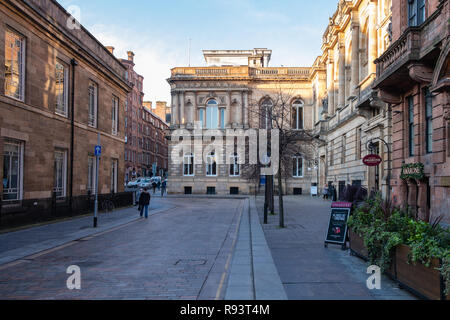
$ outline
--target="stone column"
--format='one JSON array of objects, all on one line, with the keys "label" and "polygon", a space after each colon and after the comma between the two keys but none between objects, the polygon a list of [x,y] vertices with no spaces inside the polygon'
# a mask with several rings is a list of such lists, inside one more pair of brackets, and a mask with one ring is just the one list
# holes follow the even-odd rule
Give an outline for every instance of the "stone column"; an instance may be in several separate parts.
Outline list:
[{"label": "stone column", "polygon": [[351,61],[351,75],[350,92],[351,96],[356,97],[358,96],[357,88],[359,84],[359,26],[356,22],[352,22],[352,51],[351,56],[352,54]]},{"label": "stone column", "polygon": [[345,46],[343,42],[338,43],[339,55],[339,78],[338,99],[338,108],[343,108],[345,105]]},{"label": "stone column", "polygon": [[241,102],[239,107],[238,116],[238,125],[239,127],[243,127],[243,121],[244,103],[244,94],[245,93],[241,92]]},{"label": "stone column", "polygon": [[244,93],[244,126],[245,128],[249,128],[249,118],[248,101],[248,93],[246,90]]},{"label": "stone column", "polygon": [[179,97],[180,101],[180,114],[179,123],[181,127],[183,127],[185,123],[185,93],[183,92],[181,92]]},{"label": "stone column", "polygon": [[172,112],[171,120],[172,124],[173,125],[175,126],[179,124],[178,119],[178,108],[179,110],[178,103],[178,94],[176,91],[173,95]]},{"label": "stone column", "polygon": [[334,110],[335,112],[334,105],[334,66],[333,61],[331,57],[329,57],[328,60],[328,66],[327,79],[328,85],[327,83],[328,99],[328,113],[330,116],[334,115]]},{"label": "stone column", "polygon": [[226,123],[225,121],[226,128],[230,128],[232,127],[231,110],[232,101],[231,103],[232,94],[230,90],[228,93],[227,100],[226,117]]},{"label": "stone column", "polygon": [[369,6],[368,36],[369,38],[368,41],[368,71],[369,75],[376,72],[376,64],[373,62],[378,58],[377,37],[377,13],[376,2],[373,0],[371,0]]},{"label": "stone column", "polygon": [[195,119],[195,115],[197,111],[197,92],[194,92],[194,96],[193,94],[194,100],[192,104],[192,107],[190,111],[189,121],[192,126],[194,125]]}]

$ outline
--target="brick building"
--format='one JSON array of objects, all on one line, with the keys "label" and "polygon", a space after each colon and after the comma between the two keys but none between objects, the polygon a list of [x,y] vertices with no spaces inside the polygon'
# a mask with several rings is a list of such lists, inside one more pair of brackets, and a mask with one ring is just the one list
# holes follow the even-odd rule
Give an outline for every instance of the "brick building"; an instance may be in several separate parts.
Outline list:
[{"label": "brick building", "polygon": [[143,136],[142,133],[143,120],[142,109],[144,95],[143,90],[143,80],[145,79],[134,70],[135,65],[134,60],[134,53],[130,51],[128,53],[128,59],[121,59],[121,61],[126,68],[126,77],[133,89],[129,94],[125,106],[125,138],[126,142],[125,149],[125,164],[123,168],[125,173],[124,180],[126,182],[133,180],[137,177],[145,175],[144,168],[142,167],[141,150]]},{"label": "brick building", "polygon": [[[140,145],[141,152],[139,158],[143,169],[143,176],[166,176],[168,169],[168,142],[165,137],[166,133],[165,131],[169,129],[169,125],[162,119],[152,112],[153,111],[144,105],[142,108],[143,116],[143,124],[141,128],[142,132],[142,145]],[[155,172],[152,171],[156,168]]]},{"label": "brick building", "polygon": [[51,202],[53,206],[79,205],[82,197],[95,190],[95,165],[94,149],[99,134],[103,150],[99,171],[99,193],[123,192],[123,172],[117,168],[123,167],[123,151],[125,138],[123,112],[127,94],[131,90],[125,80],[125,67],[83,27],[68,23],[70,15],[55,1],[45,0],[8,0],[0,2],[0,162],[2,182],[0,190],[3,199],[1,208],[2,220],[11,213],[26,213],[31,206],[38,215],[49,206],[48,199],[56,198],[58,203]]},{"label": "brick building", "polygon": [[448,0],[400,0],[392,2],[392,45],[376,60],[377,68],[377,79],[374,86],[377,90],[380,98],[392,105],[393,115],[393,176],[392,187],[394,204],[411,207],[419,218],[428,221],[443,216],[446,223],[450,223],[450,107],[449,103],[450,73],[449,63],[450,43],[448,23],[450,19],[450,5]]},{"label": "brick building", "polygon": [[171,107],[164,101],[157,101],[155,105],[151,104],[153,103],[149,101],[144,101],[144,104],[143,104],[146,108],[150,110],[161,119],[167,123],[171,123]]}]

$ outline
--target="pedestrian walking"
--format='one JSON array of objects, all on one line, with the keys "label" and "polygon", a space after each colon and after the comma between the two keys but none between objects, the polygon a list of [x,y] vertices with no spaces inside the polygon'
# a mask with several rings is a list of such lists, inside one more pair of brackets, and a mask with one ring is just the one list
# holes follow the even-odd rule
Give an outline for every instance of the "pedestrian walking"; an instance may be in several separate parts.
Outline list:
[{"label": "pedestrian walking", "polygon": [[157,193],[156,192],[157,185],[155,181],[152,182],[153,194]]},{"label": "pedestrian walking", "polygon": [[328,188],[326,185],[323,189],[323,199],[328,200],[328,191],[329,193]]},{"label": "pedestrian walking", "polygon": [[148,193],[148,188],[144,188],[144,189],[139,198],[139,203],[140,217],[142,218],[145,212],[145,218],[148,219],[149,206],[150,204],[151,196],[149,192]]},{"label": "pedestrian walking", "polygon": [[166,193],[167,183],[167,182],[168,181],[164,180],[161,185],[161,196],[164,197],[164,194]]}]

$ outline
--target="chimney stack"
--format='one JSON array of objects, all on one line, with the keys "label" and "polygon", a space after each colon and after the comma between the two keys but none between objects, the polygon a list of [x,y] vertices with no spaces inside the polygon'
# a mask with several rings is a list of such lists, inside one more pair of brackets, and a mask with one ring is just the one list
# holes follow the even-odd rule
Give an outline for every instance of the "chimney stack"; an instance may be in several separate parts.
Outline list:
[{"label": "chimney stack", "polygon": [[114,50],[115,48],[111,46],[106,46],[106,49],[112,54],[114,54]]},{"label": "chimney stack", "polygon": [[135,54],[131,51],[129,51],[127,52],[128,56],[128,60],[132,62],[134,62],[134,58]]}]

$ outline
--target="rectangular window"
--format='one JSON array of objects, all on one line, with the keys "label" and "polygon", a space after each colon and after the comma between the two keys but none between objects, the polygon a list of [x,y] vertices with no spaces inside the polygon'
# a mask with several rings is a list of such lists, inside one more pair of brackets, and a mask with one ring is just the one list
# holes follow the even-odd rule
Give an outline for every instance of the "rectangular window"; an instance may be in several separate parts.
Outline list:
[{"label": "rectangular window", "polygon": [[335,140],[331,141],[330,146],[330,166],[333,166],[334,164],[334,141]]},{"label": "rectangular window", "polygon": [[95,192],[96,168],[96,158],[94,157],[89,157],[88,160],[88,173],[87,190],[91,192],[91,194],[94,194]]},{"label": "rectangular window", "polygon": [[118,131],[118,127],[119,111],[119,100],[117,97],[113,97],[112,102],[112,133],[113,135],[117,135]]},{"label": "rectangular window", "polygon": [[303,176],[303,158],[301,157],[294,157],[293,160],[293,177],[296,178],[302,178]]},{"label": "rectangular window", "polygon": [[362,140],[361,142],[362,134],[362,128],[357,128],[356,133],[356,143],[355,141],[356,147],[356,160],[360,160],[362,157]]},{"label": "rectangular window", "polygon": [[411,96],[407,98],[408,104],[408,127],[409,147],[409,155],[410,157],[415,155],[414,150],[415,145],[414,144],[414,134],[415,136],[414,128],[414,98],[415,97]]},{"label": "rectangular window", "polygon": [[220,111],[220,127],[221,129],[225,129],[225,108],[221,108]]},{"label": "rectangular window", "polygon": [[118,161],[117,159],[113,159],[111,163],[111,184],[110,189],[112,193],[117,193],[117,189],[118,183],[117,185],[118,179]]},{"label": "rectangular window", "polygon": [[342,144],[341,159],[341,163],[344,164],[345,164],[346,160],[346,136],[343,136],[342,139]]},{"label": "rectangular window", "polygon": [[206,172],[206,176],[217,176],[217,164],[216,157],[214,153],[207,155]]},{"label": "rectangular window", "polygon": [[183,169],[183,175],[186,176],[193,176],[194,174],[194,155],[192,154],[187,154],[184,156]]},{"label": "rectangular window", "polygon": [[55,151],[54,160],[54,191],[57,198],[61,198],[66,197],[67,165],[67,153],[64,151]]},{"label": "rectangular window", "polygon": [[60,115],[67,117],[68,115],[68,68],[58,61],[55,66],[55,100],[56,98],[55,112]]},{"label": "rectangular window", "polygon": [[4,144],[3,163],[3,201],[16,201],[22,199],[23,163],[23,145],[20,141],[10,140],[6,140]]},{"label": "rectangular window", "polygon": [[408,0],[408,22],[409,26],[419,26],[425,21],[426,15],[426,0]]},{"label": "rectangular window", "polygon": [[202,128],[203,128],[205,121],[205,116],[204,118],[205,110],[202,108],[200,108],[199,111],[199,120],[201,127]]},{"label": "rectangular window", "polygon": [[19,100],[24,102],[25,73],[25,59],[26,55],[25,50],[25,38],[10,30],[6,30],[5,37],[5,95]]},{"label": "rectangular window", "polygon": [[89,114],[88,125],[92,127],[97,128],[97,105],[98,101],[97,99],[98,93],[98,89],[97,84],[91,81],[89,84]]},{"label": "rectangular window", "polygon": [[432,95],[427,87],[424,91],[425,102],[425,106],[426,130],[426,152],[428,153],[432,153],[433,151],[433,112],[432,99]]},{"label": "rectangular window", "polygon": [[238,155],[234,154],[236,155],[231,155],[230,160],[231,160],[230,171],[230,176],[232,177],[236,177],[240,176],[240,172],[239,159]]}]

